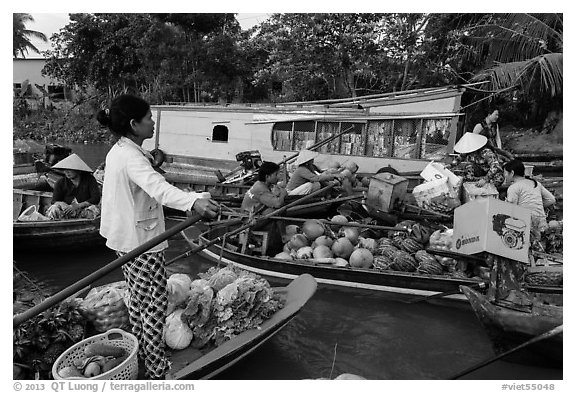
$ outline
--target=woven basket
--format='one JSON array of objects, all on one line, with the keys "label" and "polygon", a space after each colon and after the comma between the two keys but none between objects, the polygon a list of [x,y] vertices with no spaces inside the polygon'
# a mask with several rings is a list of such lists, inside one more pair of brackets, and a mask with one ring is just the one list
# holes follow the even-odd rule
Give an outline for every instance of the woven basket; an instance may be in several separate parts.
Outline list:
[{"label": "woven basket", "polygon": [[52,370],[53,378],[59,380],[64,379],[59,375],[59,371],[65,367],[74,365],[73,361],[76,359],[85,359],[85,348],[89,345],[95,343],[105,344],[122,348],[127,351],[128,356],[122,363],[108,371],[92,378],[87,378],[73,377],[68,379],[110,380],[135,380],[138,376],[138,362],[137,358],[138,346],[138,342],[135,336],[120,329],[112,329],[104,333],[90,337],[72,346],[60,355],[53,365]]}]

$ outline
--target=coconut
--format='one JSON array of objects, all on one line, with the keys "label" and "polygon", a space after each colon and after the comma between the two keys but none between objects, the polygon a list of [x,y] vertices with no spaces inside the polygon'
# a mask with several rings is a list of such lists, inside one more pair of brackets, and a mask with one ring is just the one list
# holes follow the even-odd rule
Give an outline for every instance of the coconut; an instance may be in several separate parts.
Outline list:
[{"label": "coconut", "polygon": [[339,258],[335,258],[333,265],[339,267],[345,267],[349,265],[348,261],[346,259],[338,257]]},{"label": "coconut", "polygon": [[315,239],[324,234],[325,230],[325,229],[324,225],[317,220],[306,220],[303,225],[303,232],[306,237],[311,241],[315,240]]},{"label": "coconut", "polygon": [[297,250],[301,248],[309,245],[308,239],[307,239],[305,235],[301,234],[294,234],[290,239],[289,244],[289,248],[292,250]]},{"label": "coconut", "polygon": [[349,169],[345,169],[341,171],[341,175],[344,177],[350,178],[352,177],[352,173]]},{"label": "coconut", "polygon": [[324,235],[321,236],[315,239],[313,248],[322,245],[326,245],[324,246],[330,247],[333,245],[334,241],[331,237]]},{"label": "coconut", "polygon": [[349,162],[345,162],[342,166],[351,172],[351,174],[353,174],[357,172],[359,168],[357,164],[356,163],[352,161],[347,161]]},{"label": "coconut", "polygon": [[331,258],[333,257],[333,253],[331,249],[328,246],[324,245],[320,245],[313,249],[313,257],[316,258]]},{"label": "coconut", "polygon": [[345,259],[349,258],[353,251],[354,247],[348,238],[342,237],[336,240],[332,246],[332,250],[334,254],[338,257],[344,258]]},{"label": "coconut", "polygon": [[352,244],[355,245],[358,243],[360,230],[356,227],[342,227],[339,232],[339,236],[343,236],[349,239]]},{"label": "coconut", "polygon": [[279,253],[273,257],[276,259],[289,260],[292,260],[292,257],[289,252],[283,252]]},{"label": "coconut", "polygon": [[373,254],[368,250],[364,248],[358,248],[351,254],[349,260],[350,266],[354,267],[367,268],[371,268],[373,261]]},{"label": "coconut", "polygon": [[297,250],[296,255],[297,255],[297,259],[307,259],[312,258],[313,254],[313,250],[310,246],[306,246]]},{"label": "coconut", "polygon": [[358,244],[359,248],[363,248],[367,249],[372,253],[374,253],[377,248],[377,243],[375,239],[371,238],[367,238],[359,237],[359,242]]},{"label": "coconut", "polygon": [[337,215],[331,218],[331,228],[334,230],[338,230],[343,224],[347,224],[348,223],[348,219],[345,216],[341,215]]}]

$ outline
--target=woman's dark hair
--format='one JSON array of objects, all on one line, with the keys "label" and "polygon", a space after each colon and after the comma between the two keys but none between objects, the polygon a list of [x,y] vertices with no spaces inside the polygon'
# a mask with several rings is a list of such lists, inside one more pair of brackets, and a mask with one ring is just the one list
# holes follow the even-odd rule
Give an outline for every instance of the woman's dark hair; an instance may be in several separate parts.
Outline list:
[{"label": "woman's dark hair", "polygon": [[[525,177],[525,167],[522,161],[518,159],[515,159],[508,162],[503,165],[503,169],[504,169],[509,172],[514,172],[514,175],[517,176]],[[537,183],[534,179],[530,179],[535,182],[534,183],[534,187],[536,187]]]},{"label": "woman's dark hair", "polygon": [[274,162],[264,161],[259,168],[258,173],[258,180],[263,181],[265,181],[267,176],[272,174],[280,169],[280,166]]},{"label": "woman's dark hair", "polygon": [[132,95],[124,94],[113,99],[109,109],[103,109],[98,111],[96,117],[100,124],[108,127],[112,133],[118,136],[125,136],[130,133],[132,130],[130,123],[132,119],[139,121],[147,114],[150,109],[150,105],[143,99]]}]

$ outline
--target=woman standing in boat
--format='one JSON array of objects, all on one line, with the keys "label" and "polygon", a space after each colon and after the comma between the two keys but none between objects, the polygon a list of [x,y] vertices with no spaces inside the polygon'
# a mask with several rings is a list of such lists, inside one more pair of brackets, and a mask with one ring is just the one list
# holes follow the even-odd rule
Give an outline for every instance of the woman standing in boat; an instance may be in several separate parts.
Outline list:
[{"label": "woman standing in boat", "polygon": [[314,164],[314,159],[320,154],[304,148],[299,154],[296,160],[295,164],[297,168],[291,176],[286,188],[288,195],[307,195],[318,190],[322,187],[321,183],[340,178],[340,175],[336,173],[328,173],[320,171]]},{"label": "woman standing in boat", "polygon": [[96,180],[92,175],[92,169],[76,154],[72,154],[53,166],[52,169],[62,169],[65,175],[55,183],[53,194],[52,204],[48,209],[46,214],[49,218],[54,220],[80,218],[92,219],[96,217],[100,214],[99,204],[101,197],[100,189]]},{"label": "woman standing in boat", "polygon": [[551,206],[557,201],[552,193],[534,179],[529,179],[525,177],[525,167],[521,160],[516,159],[507,163],[503,166],[505,182],[510,184],[507,191],[506,201],[526,208],[531,211],[531,230],[532,240],[537,241],[541,240],[541,233],[547,229],[547,224],[546,215],[544,208]]},{"label": "woman standing in boat", "polygon": [[502,145],[498,122],[499,116],[499,110],[494,108],[493,108],[484,120],[474,126],[472,133],[482,135],[487,138],[487,145],[497,154],[503,156],[507,160],[515,159],[512,154],[502,149]]},{"label": "woman standing in boat", "polygon": [[[152,137],[154,133],[154,124],[149,104],[142,99],[131,95],[121,95],[113,100],[109,109],[98,111],[97,120],[109,128],[114,135],[119,138],[106,157],[106,174],[103,185],[101,235],[107,239],[106,245],[121,256],[166,231],[162,205],[183,211],[194,211],[210,219],[217,215],[218,205],[210,199],[201,199],[199,193],[182,191],[168,183],[164,177],[154,170],[150,153],[142,148],[143,141]],[[169,368],[169,362],[166,357],[163,336],[167,306],[167,278],[164,262],[164,251],[168,244],[166,240],[121,267],[129,287],[130,301],[129,314],[133,332],[139,341],[139,358],[144,364],[146,377],[152,379],[164,378]]]}]

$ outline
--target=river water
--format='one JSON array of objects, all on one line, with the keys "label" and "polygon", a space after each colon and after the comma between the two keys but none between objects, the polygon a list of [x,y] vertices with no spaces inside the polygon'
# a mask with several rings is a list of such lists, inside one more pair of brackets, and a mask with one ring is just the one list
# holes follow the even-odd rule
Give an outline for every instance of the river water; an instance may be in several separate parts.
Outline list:
[{"label": "river water", "polygon": [[[342,373],[353,373],[369,379],[386,380],[443,380],[495,355],[488,339],[468,304],[452,300],[439,300],[407,304],[408,296],[320,286],[314,296],[297,316],[284,329],[246,358],[219,375],[216,379],[231,380],[290,380],[332,378]],[[13,258],[17,266],[56,291],[70,285],[115,259],[115,254],[103,246],[89,250],[69,251],[64,250],[15,253]],[[562,370],[543,367],[533,367],[505,361],[498,361],[463,378],[466,379],[501,380],[562,380]],[[182,272],[195,276],[214,265],[198,255],[175,262],[168,267],[169,273]],[[109,146],[80,145],[71,147],[93,168],[98,165]],[[167,261],[187,250],[186,242],[178,235],[169,241]],[[117,269],[93,285],[98,285],[123,279],[121,271]],[[272,285],[285,285],[286,282],[269,279]],[[167,226],[175,225],[175,221],[167,220]],[[454,386],[455,382],[445,382],[447,387]]]}]

